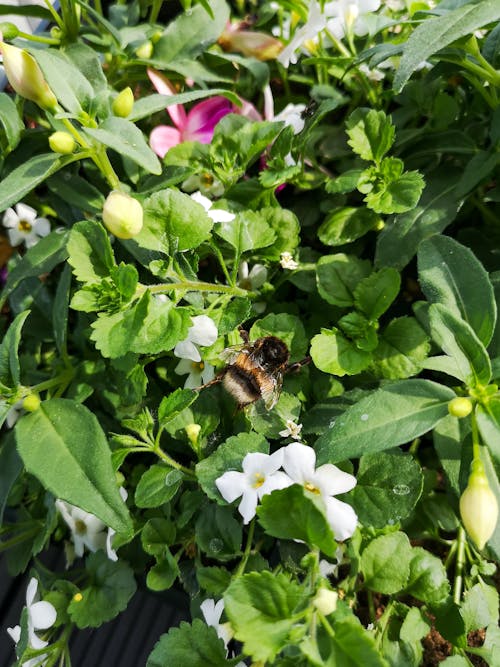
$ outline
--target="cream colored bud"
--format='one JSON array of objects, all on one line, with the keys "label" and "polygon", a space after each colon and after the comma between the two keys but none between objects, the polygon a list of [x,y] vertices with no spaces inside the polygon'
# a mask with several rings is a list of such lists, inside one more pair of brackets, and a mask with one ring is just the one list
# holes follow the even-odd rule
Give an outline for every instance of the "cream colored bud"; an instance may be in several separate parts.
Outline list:
[{"label": "cream colored bud", "polygon": [[141,231],[143,224],[143,210],[141,205],[136,199],[125,193],[114,190],[108,196],[104,204],[102,215],[103,221],[108,230],[118,238],[125,239],[129,239],[135,236]]},{"label": "cream colored bud", "polygon": [[191,423],[193,424],[188,424],[185,428],[186,433],[189,440],[193,445],[196,445],[198,441],[199,435],[201,431],[201,424]]},{"label": "cream colored bud", "polygon": [[460,512],[463,524],[468,534],[479,549],[483,548],[494,532],[497,524],[499,511],[497,499],[490,487],[481,461],[475,460],[472,465],[472,471],[469,477],[468,484],[460,499]]},{"label": "cream colored bud", "polygon": [[338,599],[338,592],[330,590],[326,588],[320,588],[317,593],[313,600],[313,604],[316,609],[326,616],[334,612],[336,608]]},{"label": "cream colored bud", "polygon": [[126,88],[122,90],[114,100],[112,104],[112,110],[115,115],[120,117],[125,118],[131,113],[134,103],[134,98],[133,93],[130,87],[126,87]]},{"label": "cream colored bud", "polygon": [[247,56],[251,56],[262,61],[276,59],[284,47],[282,42],[266,33],[232,29],[224,31],[217,41],[222,49],[229,52],[240,52]]},{"label": "cream colored bud", "polygon": [[32,393],[26,396],[23,401],[22,406],[25,410],[29,412],[33,412],[37,410],[40,406],[41,402],[38,394]]},{"label": "cream colored bud", "polygon": [[471,413],[472,409],[472,403],[469,398],[463,397],[457,397],[449,401],[448,406],[448,410],[449,414],[458,418],[462,418],[467,416]]},{"label": "cream colored bud", "polygon": [[149,40],[144,42],[136,49],[135,54],[138,58],[147,60],[150,59],[153,53],[153,43]]},{"label": "cream colored bud", "polygon": [[42,72],[35,59],[26,51],[0,41],[0,50],[3,56],[3,64],[7,78],[10,84],[15,91],[24,98],[34,102],[42,108],[50,110],[56,110],[57,106],[57,100],[54,94],[47,84]]},{"label": "cream colored bud", "polygon": [[49,145],[52,151],[63,154],[69,154],[73,152],[76,146],[76,143],[72,136],[68,133],[63,131],[55,131],[49,138]]}]

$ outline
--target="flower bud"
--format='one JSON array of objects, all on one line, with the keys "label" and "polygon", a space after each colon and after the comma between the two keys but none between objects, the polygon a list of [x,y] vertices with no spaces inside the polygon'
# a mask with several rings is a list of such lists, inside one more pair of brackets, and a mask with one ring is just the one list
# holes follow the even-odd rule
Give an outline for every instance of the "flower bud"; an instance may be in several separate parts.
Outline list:
[{"label": "flower bud", "polygon": [[469,477],[468,484],[460,499],[460,512],[463,524],[470,537],[479,549],[483,549],[486,543],[492,536],[497,524],[499,510],[497,500],[489,485],[482,462],[475,459],[472,464],[472,471]]},{"label": "flower bud", "polygon": [[34,102],[44,109],[53,110],[57,109],[57,100],[54,94],[47,84],[42,72],[35,59],[26,51],[0,41],[0,47],[3,57],[3,64],[7,78],[9,83],[16,92],[23,97]]},{"label": "flower bud", "polygon": [[2,39],[10,40],[15,39],[19,35],[19,31],[18,27],[14,24],[9,22],[2,22],[0,25],[0,34],[2,35]]},{"label": "flower bud", "polygon": [[141,59],[150,59],[153,53],[153,44],[149,39],[140,45],[135,51],[136,56]]},{"label": "flower bud", "polygon": [[467,416],[471,413],[472,409],[472,403],[469,398],[463,397],[457,397],[449,401],[448,406],[448,410],[449,414],[458,418],[462,418]]},{"label": "flower bud", "polygon": [[131,113],[134,103],[134,98],[133,93],[130,87],[127,87],[122,90],[114,100],[112,104],[112,110],[115,115],[120,117],[125,118]]},{"label": "flower bud", "polygon": [[76,143],[72,136],[68,133],[63,131],[55,131],[49,138],[49,145],[52,151],[63,154],[71,154],[74,150],[76,146]]},{"label": "flower bud", "polygon": [[186,426],[185,429],[188,438],[192,445],[196,447],[201,429],[201,424],[191,423]]},{"label": "flower bud", "polygon": [[336,591],[333,591],[326,588],[320,588],[317,593],[313,600],[313,604],[316,609],[324,615],[326,616],[334,612],[337,606],[338,594]]},{"label": "flower bud", "polygon": [[23,401],[22,406],[25,410],[29,412],[33,412],[37,410],[40,406],[41,402],[39,397],[36,393],[31,393],[26,396]]},{"label": "flower bud", "polygon": [[137,200],[125,193],[115,190],[108,195],[103,207],[102,217],[105,225],[110,232],[117,237],[123,239],[128,239],[133,237],[141,231],[143,224],[143,210],[141,205]]},{"label": "flower bud", "polygon": [[218,42],[224,51],[233,52],[239,52],[246,56],[252,56],[261,61],[276,59],[279,54],[283,49],[282,42],[266,33],[242,30],[230,26],[219,37]]}]

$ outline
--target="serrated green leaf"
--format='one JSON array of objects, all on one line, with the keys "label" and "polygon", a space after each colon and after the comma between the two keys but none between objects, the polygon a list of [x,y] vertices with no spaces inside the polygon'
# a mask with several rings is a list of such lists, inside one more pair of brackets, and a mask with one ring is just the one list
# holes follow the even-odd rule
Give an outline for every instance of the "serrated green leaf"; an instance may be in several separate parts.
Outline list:
[{"label": "serrated green leaf", "polygon": [[406,588],[410,573],[410,566],[413,556],[413,551],[406,533],[396,532],[380,536],[372,541],[363,551],[361,555],[360,569],[363,574],[365,583],[369,589],[386,594],[394,594]]},{"label": "serrated green leaf", "polygon": [[176,529],[174,524],[171,520],[159,517],[155,517],[148,520],[143,527],[141,534],[141,540],[142,546],[145,552],[152,555],[161,555],[164,551],[166,546],[173,544],[176,536]]},{"label": "serrated green leaf", "polygon": [[234,663],[225,660],[226,652],[223,641],[219,639],[214,628],[208,626],[199,619],[194,619],[192,625],[183,621],[178,628],[171,628],[167,634],[162,635],[148,658],[147,667],[163,667],[167,666],[174,667],[223,667]]},{"label": "serrated green leaf", "polygon": [[394,318],[379,336],[379,343],[373,354],[372,367],[378,375],[388,379],[398,379],[407,378],[418,373],[430,350],[430,343],[428,337],[415,319],[410,317]]},{"label": "serrated green leaf", "polygon": [[164,547],[162,555],[157,562],[148,572],[146,578],[146,583],[149,589],[155,591],[161,591],[169,589],[174,583],[177,578],[180,574],[179,566],[175,558],[168,547]]},{"label": "serrated green leaf", "polygon": [[333,246],[344,245],[364,236],[368,232],[378,228],[382,221],[380,217],[372,211],[366,208],[347,207],[338,209],[331,212],[318,228],[318,236],[322,243],[329,246]]},{"label": "serrated green leaf", "polygon": [[324,256],[319,259],[316,266],[318,290],[321,296],[329,303],[342,307],[349,307],[354,305],[354,290],[359,282],[370,274],[371,266],[369,261],[360,259],[356,257],[340,253],[334,255]]},{"label": "serrated green leaf", "polygon": [[412,551],[413,555],[410,564],[410,569],[407,588],[406,590],[412,595],[418,599],[429,604],[439,604],[445,602],[449,595],[450,591],[450,584],[446,570],[440,558],[420,547],[414,547]]},{"label": "serrated green leaf", "polygon": [[299,243],[300,224],[295,214],[291,211],[278,207],[265,207],[259,210],[259,215],[263,218],[274,233],[275,237],[270,245],[259,243],[259,257],[270,260],[279,260],[282,253],[286,251],[292,253],[297,247]]},{"label": "serrated green leaf", "polygon": [[465,592],[462,606],[460,611],[465,623],[466,631],[470,632],[478,629],[487,627],[493,624],[498,626],[499,616],[499,595],[496,588],[481,580],[471,588]]},{"label": "serrated green leaf", "polygon": [[[402,213],[410,211],[415,208],[421,196],[425,183],[421,174],[416,171],[411,171],[391,176],[387,173],[381,172],[381,177],[376,183],[371,191],[367,193],[364,199],[368,207],[378,214],[387,214]],[[392,160],[395,158],[385,158],[382,163],[381,168],[383,167],[386,160]]]},{"label": "serrated green leaf", "polygon": [[227,222],[222,222],[217,224],[214,231],[241,254],[250,250],[272,245],[276,238],[276,234],[267,222],[265,218],[259,212],[249,211],[244,211],[237,214],[235,219]]},{"label": "serrated green leaf", "polygon": [[347,133],[349,137],[348,143],[351,147],[362,159],[378,163],[391,147],[394,141],[395,129],[390,120],[383,111],[377,111],[373,109],[361,108],[357,108],[348,118],[346,122]]},{"label": "serrated green leaf", "polygon": [[190,389],[178,389],[164,397],[161,402],[158,409],[158,419],[159,425],[163,427],[167,423],[178,415],[183,410],[188,407],[197,399],[198,395],[197,393]]},{"label": "serrated green leaf", "polygon": [[372,273],[357,284],[353,294],[355,307],[365,314],[369,320],[377,320],[387,310],[394,300],[399,292],[401,281],[400,275],[398,271],[390,267],[386,267]]},{"label": "serrated green leaf", "polygon": [[100,278],[108,276],[112,267],[116,265],[108,234],[102,225],[98,222],[89,220],[76,223],[71,230],[67,246],[69,254],[68,262],[73,268],[73,272],[79,281],[92,283],[98,282]]},{"label": "serrated green leaf", "polygon": [[345,375],[355,375],[361,372],[369,366],[372,358],[371,352],[362,350],[357,348],[356,344],[350,341],[337,330],[329,331],[323,328],[321,333],[314,336],[311,341],[311,346],[310,353],[315,366],[322,371],[341,377]]}]

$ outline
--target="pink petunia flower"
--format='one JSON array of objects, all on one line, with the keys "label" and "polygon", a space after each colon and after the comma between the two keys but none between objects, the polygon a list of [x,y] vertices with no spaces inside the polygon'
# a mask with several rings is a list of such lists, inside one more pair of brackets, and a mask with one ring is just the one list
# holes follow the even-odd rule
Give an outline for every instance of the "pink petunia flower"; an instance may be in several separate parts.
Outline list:
[{"label": "pink petunia flower", "polygon": [[[167,106],[167,111],[176,127],[160,125],[153,129],[150,136],[150,146],[159,157],[163,158],[169,149],[185,141],[197,141],[205,144],[211,141],[215,126],[225,115],[235,112],[232,104],[224,97],[218,95],[194,105],[188,113],[181,104]],[[147,69],[148,75],[157,92],[164,95],[172,95],[176,94],[174,87],[163,75],[152,69]]]}]

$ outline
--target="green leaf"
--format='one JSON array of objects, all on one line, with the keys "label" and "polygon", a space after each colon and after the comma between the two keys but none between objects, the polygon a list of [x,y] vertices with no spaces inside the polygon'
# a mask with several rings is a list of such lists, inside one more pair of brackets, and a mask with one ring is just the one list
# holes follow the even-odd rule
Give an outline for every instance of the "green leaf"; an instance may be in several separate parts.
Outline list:
[{"label": "green leaf", "polygon": [[11,431],[3,440],[0,450],[0,524],[3,524],[3,517],[8,498],[12,487],[16,482],[23,469],[23,464],[17,452],[15,440]]},{"label": "green leaf", "polygon": [[10,151],[16,148],[20,139],[21,133],[24,129],[24,125],[16,105],[9,95],[2,92],[0,95],[0,122],[4,129],[7,142],[7,146]]},{"label": "green leaf", "polygon": [[127,119],[134,122],[149,117],[153,114],[164,110],[168,107],[174,105],[184,105],[201,99],[210,98],[217,96],[224,96],[236,105],[240,105],[240,98],[232,91],[221,88],[211,88],[207,90],[202,89],[196,90],[192,90],[173,95],[165,95],[155,94],[142,97],[134,102],[133,110],[127,117]]},{"label": "green leaf", "polygon": [[381,528],[387,525],[394,524],[409,516],[421,495],[423,487],[423,475],[420,467],[410,454],[377,453],[362,456],[360,460],[356,486],[353,490],[350,497],[359,519],[363,525]]},{"label": "green leaf", "polygon": [[235,634],[236,639],[244,644],[243,649],[244,653],[251,656],[253,661],[272,662],[278,653],[289,643],[294,643],[289,635],[296,622],[294,615],[305,599],[305,594],[302,588],[282,573],[275,574],[267,571],[257,573],[253,572],[234,579],[224,595],[225,610]]},{"label": "green leaf", "polygon": [[105,199],[103,194],[94,186],[81,176],[74,173],[69,174],[67,170],[50,177],[47,181],[47,186],[49,190],[66,202],[71,202],[72,207],[78,208],[85,212],[89,211],[94,214],[101,214]]},{"label": "green leaf", "polygon": [[218,330],[219,336],[229,333],[235,330],[237,326],[248,319],[250,315],[252,306],[250,299],[237,297],[235,298],[231,298],[222,310],[221,317],[218,323]]},{"label": "green leaf", "polygon": [[[326,192],[330,194],[345,194],[351,192],[356,189],[360,177],[364,170],[362,169],[351,169],[340,174],[336,177],[331,179],[326,182],[325,187]],[[361,211],[365,209],[356,209],[355,210]]]},{"label": "green leaf", "polygon": [[132,524],[128,510],[120,495],[111,463],[111,454],[105,435],[94,414],[81,404],[68,399],[52,399],[43,402],[38,410],[26,416],[16,424],[15,432],[18,449],[27,471],[34,475],[53,495],[95,515],[115,531],[129,534],[132,530]]},{"label": "green leaf", "polygon": [[232,509],[226,506],[222,507],[211,503],[205,505],[198,514],[195,529],[196,544],[209,558],[222,561],[230,560],[240,553],[242,537],[242,530],[241,523],[234,518]]},{"label": "green leaf", "polygon": [[430,430],[444,417],[448,414],[448,402],[457,395],[449,388],[424,379],[410,379],[388,384],[362,399],[347,410],[336,420],[334,425],[319,438],[315,445],[318,458],[318,465],[327,462],[333,463],[368,453],[380,451],[409,442]]},{"label": "green leaf", "polygon": [[439,344],[443,351],[455,361],[462,377],[470,386],[474,387],[488,384],[492,376],[490,359],[485,348],[470,325],[440,303],[430,305],[429,312],[431,334],[434,340]]},{"label": "green leaf", "polygon": [[357,284],[353,294],[355,307],[366,315],[369,320],[377,320],[387,310],[394,300],[399,292],[401,282],[400,273],[395,269],[390,267],[386,267],[372,273]]},{"label": "green leaf", "polygon": [[403,54],[393,82],[394,91],[400,92],[410,77],[420,64],[434,54],[459,39],[467,36],[490,23],[500,20],[500,8],[496,0],[483,0],[479,3],[461,4],[452,11],[447,12],[440,16],[427,19],[411,33],[410,37],[404,46]]},{"label": "green leaf", "polygon": [[493,396],[489,398],[483,403],[477,406],[476,411],[477,424],[483,441],[490,451],[491,455],[497,464],[500,465],[500,399]]},{"label": "green leaf", "polygon": [[150,173],[157,175],[162,174],[162,166],[156,155],[148,145],[141,130],[128,120],[119,117],[111,116],[102,123],[97,129],[85,128],[85,133],[125,157],[136,163]]},{"label": "green leaf", "polygon": [[308,339],[306,335],[304,326],[299,317],[286,313],[271,313],[253,323],[250,332],[250,336],[251,340],[272,335],[278,337],[286,343],[290,352],[290,356],[291,360],[300,360],[306,353],[308,345]]},{"label": "green leaf", "polygon": [[143,508],[158,507],[164,503],[169,501],[173,498],[180,486],[184,478],[183,472],[177,471],[160,464],[152,466],[144,472],[138,482],[135,492],[135,502],[138,507]]},{"label": "green leaf", "polygon": [[178,389],[164,397],[161,402],[158,409],[158,424],[162,427],[177,416],[183,410],[188,407],[197,399],[198,395],[197,393],[190,389]]},{"label": "green leaf", "polygon": [[472,251],[448,236],[434,235],[420,244],[418,252],[418,266],[419,282],[422,290],[430,303],[440,303],[455,315],[466,321],[473,329],[482,343],[487,347],[493,335],[497,316],[497,309],[493,287],[486,271]]},{"label": "green leaf", "polygon": [[187,667],[221,667],[234,663],[225,660],[226,652],[223,641],[219,639],[214,628],[208,626],[199,619],[194,619],[192,624],[182,621],[179,627],[170,629],[168,633],[161,636],[148,658],[147,667]]},{"label": "green leaf", "polygon": [[315,335],[312,339],[310,353],[315,366],[322,371],[341,377],[345,375],[355,375],[361,372],[369,366],[372,358],[371,352],[358,349],[355,343],[351,342],[337,330],[329,331],[323,328],[320,334]]},{"label": "green leaf", "polygon": [[159,517],[155,517],[147,521],[144,526],[141,533],[141,543],[145,552],[152,555],[159,556],[164,553],[165,547],[173,544],[176,536],[176,531],[174,523],[170,520]]},{"label": "green leaf", "polygon": [[468,632],[487,627],[493,624],[498,626],[499,616],[499,594],[495,587],[486,584],[481,580],[466,592],[465,591],[464,598],[460,611],[465,623],[466,631]]},{"label": "green leaf", "polygon": [[225,442],[218,446],[216,450],[211,455],[199,462],[196,466],[196,473],[199,484],[209,498],[219,503],[223,503],[220,493],[215,484],[216,479],[221,476],[227,471],[232,470],[241,470],[242,462],[246,454],[253,452],[269,454],[269,444],[265,438],[255,433],[239,433],[240,434],[228,438]]},{"label": "green leaf", "polygon": [[121,560],[114,562],[108,559],[102,550],[89,555],[86,561],[86,572],[89,578],[89,584],[80,590],[82,598],[78,600],[72,599],[67,608],[70,619],[76,624],[78,628],[98,627],[103,623],[116,617],[121,611],[125,610],[129,601],[136,591],[136,584],[132,570],[128,564]]},{"label": "green leaf", "polygon": [[391,595],[400,591],[406,587],[410,573],[410,566],[413,556],[413,551],[408,538],[405,533],[395,532],[375,538],[361,553],[360,569],[363,574],[365,585],[370,589],[382,593]]},{"label": "green leaf", "polygon": [[423,612],[416,607],[411,607],[404,620],[400,630],[400,636],[401,640],[410,644],[418,642],[427,635],[430,629],[430,624],[426,619]]},{"label": "green leaf", "polygon": [[395,129],[390,120],[383,111],[377,111],[373,109],[362,108],[358,108],[351,113],[346,122],[346,130],[349,137],[348,143],[351,147],[362,159],[379,163],[382,158],[390,149],[394,141]]},{"label": "green leaf", "polygon": [[[271,244],[264,246],[262,241],[255,247],[259,247],[259,257],[266,259],[278,261],[282,253],[286,251],[293,252],[299,244],[300,224],[295,214],[291,211],[277,207],[266,207],[259,210],[259,214],[267,223],[274,233],[275,237]],[[266,229],[265,238],[268,234]]]},{"label": "green leaf", "polygon": [[176,559],[172,554],[169,548],[164,547],[162,555],[154,566],[150,568],[146,578],[146,583],[149,589],[155,591],[162,591],[171,588],[177,578],[180,574],[179,566]]},{"label": "green leaf", "polygon": [[231,574],[225,567],[207,567],[201,566],[197,568],[196,573],[197,579],[200,586],[206,593],[217,597],[221,597],[231,581]]},{"label": "green leaf", "polygon": [[455,218],[462,202],[456,197],[455,191],[457,180],[461,174],[457,171],[447,167],[440,171],[436,170],[431,177],[426,176],[426,186],[419,202],[413,210],[397,215],[390,219],[378,236],[375,263],[377,267],[390,266],[400,269],[407,265],[416,252],[420,242],[434,234],[442,232]]},{"label": "green leaf", "polygon": [[21,337],[21,333],[24,323],[30,312],[28,310],[18,314],[9,327],[0,345],[0,384],[6,387],[14,389],[20,384],[20,369],[18,357],[18,350]]},{"label": "green leaf", "polygon": [[203,207],[193,200],[190,196],[173,189],[156,192],[144,202],[144,229],[136,238],[141,246],[155,250],[159,249],[167,253],[175,250],[182,252],[196,247],[209,238],[213,225],[213,221],[207,214]]},{"label": "green leaf", "polygon": [[68,262],[72,266],[75,277],[82,282],[98,282],[100,278],[108,276],[115,265],[114,257],[107,232],[101,224],[95,221],[90,220],[77,223],[72,227],[67,245],[69,255]]},{"label": "green leaf", "polygon": [[223,31],[229,18],[229,9],[224,0],[211,0],[210,6],[213,13],[212,19],[201,6],[193,6],[189,12],[182,13],[166,27],[160,39],[156,42],[152,61],[163,69],[170,63],[194,59],[205,51],[209,46],[215,42]]},{"label": "green leaf", "polygon": [[380,216],[366,208],[346,207],[344,208],[336,209],[326,217],[318,229],[318,236],[322,243],[329,246],[337,246],[352,242],[363,236],[368,232],[378,228],[382,222]]},{"label": "green leaf", "polygon": [[238,251],[240,254],[254,249],[269,246],[276,240],[276,234],[270,226],[264,216],[257,212],[246,210],[237,214],[235,219],[230,221],[218,223],[215,228],[216,234],[222,238]]},{"label": "green leaf", "polygon": [[[402,172],[403,165],[401,161],[396,158],[384,158],[379,168],[378,177],[373,184],[371,189],[366,195],[364,199],[370,209],[379,214],[403,213],[414,209],[420,198],[425,184],[422,175],[417,171]],[[394,169],[395,164],[401,163],[401,169]]]},{"label": "green leaf", "polygon": [[24,196],[54,173],[71,161],[70,157],[63,158],[59,155],[51,152],[47,154],[40,154],[25,160],[17,167],[3,178],[0,184],[0,212],[22,200]]},{"label": "green leaf", "polygon": [[452,490],[457,498],[461,495],[460,480],[462,435],[461,430],[460,420],[450,415],[448,415],[438,423],[434,429],[433,434],[434,447],[438,456],[446,476],[450,490]]},{"label": "green leaf", "polygon": [[435,556],[421,547],[413,547],[413,555],[410,564],[410,569],[407,590],[411,595],[420,600],[429,604],[439,604],[444,602],[448,597],[450,590],[450,585],[445,567],[440,558]]},{"label": "green leaf", "polygon": [[325,515],[326,509],[322,499],[297,484],[295,484],[285,489],[278,490],[264,496],[257,510],[258,517],[267,534],[280,539],[299,540],[305,542],[313,548],[319,548],[326,556],[334,557],[337,547],[332,531]]},{"label": "green leaf", "polygon": [[354,305],[354,291],[359,282],[370,274],[371,270],[371,266],[369,261],[360,259],[356,257],[340,253],[339,254],[323,256],[319,259],[316,267],[318,290],[321,296],[329,303],[342,307],[349,307]]},{"label": "green leaf", "polygon": [[287,419],[297,421],[299,417],[301,409],[301,404],[300,399],[296,396],[287,392],[282,391],[276,404],[271,410],[263,410],[259,404],[255,404],[248,412],[248,417],[254,430],[265,437],[276,439],[280,437],[278,433],[285,428]]},{"label": "green leaf", "polygon": [[385,378],[394,380],[409,377],[418,373],[422,368],[422,363],[427,357],[430,350],[430,343],[427,335],[414,318],[407,316],[393,319],[379,336],[379,346],[374,350],[371,368],[379,375]]},{"label": "green leaf", "polygon": [[60,276],[54,300],[54,304],[52,314],[52,323],[55,341],[58,352],[63,355],[66,354],[69,298],[71,285],[71,269],[68,263],[66,264]]}]

